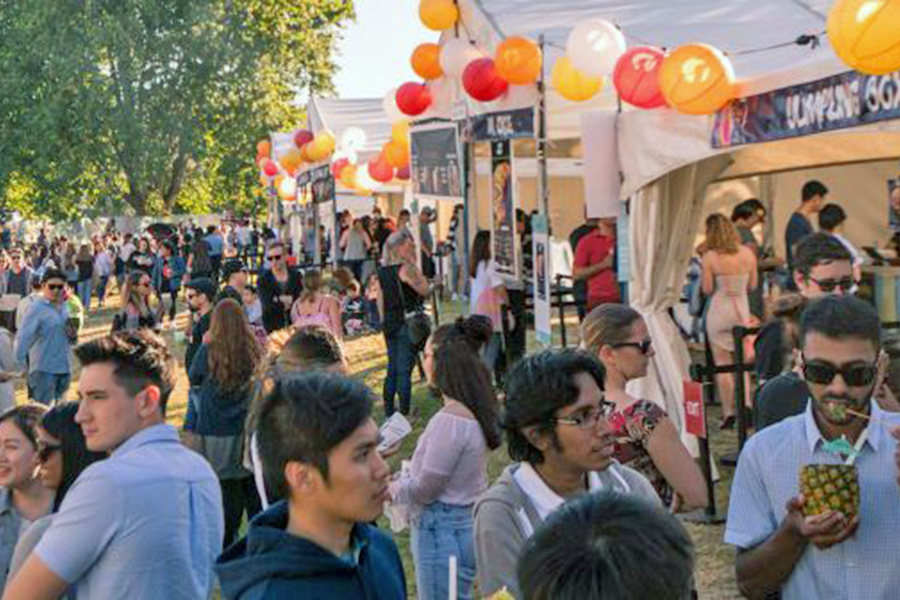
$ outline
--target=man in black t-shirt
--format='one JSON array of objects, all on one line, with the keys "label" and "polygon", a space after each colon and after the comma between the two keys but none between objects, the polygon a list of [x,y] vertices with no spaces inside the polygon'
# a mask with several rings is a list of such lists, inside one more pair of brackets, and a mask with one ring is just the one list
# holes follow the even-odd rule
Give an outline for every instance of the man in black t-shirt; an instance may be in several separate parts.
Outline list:
[{"label": "man in black t-shirt", "polygon": [[[829,191],[827,187],[820,182],[814,180],[808,182],[803,186],[801,196],[801,206],[790,216],[785,232],[785,244],[788,267],[791,272],[795,269],[794,258],[796,246],[807,236],[813,233],[814,229],[811,220],[812,215],[817,214],[823,207]],[[796,291],[795,282],[791,279],[788,286],[792,291]]]},{"label": "man in black t-shirt", "polygon": [[188,300],[193,324],[191,328],[185,355],[185,370],[189,372],[194,356],[202,344],[205,335],[209,329],[211,322],[211,314],[214,307],[217,293],[217,287],[210,278],[198,278],[190,281],[185,287],[188,291]]}]

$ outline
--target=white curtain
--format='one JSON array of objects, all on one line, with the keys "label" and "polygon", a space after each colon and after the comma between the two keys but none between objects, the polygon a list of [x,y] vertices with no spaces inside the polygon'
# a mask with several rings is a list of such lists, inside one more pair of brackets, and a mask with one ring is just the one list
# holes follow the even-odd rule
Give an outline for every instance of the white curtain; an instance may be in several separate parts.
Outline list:
[{"label": "white curtain", "polygon": [[630,305],[644,316],[656,352],[647,377],[633,382],[629,390],[636,396],[656,402],[666,409],[692,453],[697,453],[696,439],[684,433],[683,382],[690,379],[689,372],[690,359],[687,348],[668,312],[679,300],[703,209],[706,187],[720,175],[732,162],[731,156],[721,155],[678,169],[642,188],[632,198],[629,236],[631,253]]}]

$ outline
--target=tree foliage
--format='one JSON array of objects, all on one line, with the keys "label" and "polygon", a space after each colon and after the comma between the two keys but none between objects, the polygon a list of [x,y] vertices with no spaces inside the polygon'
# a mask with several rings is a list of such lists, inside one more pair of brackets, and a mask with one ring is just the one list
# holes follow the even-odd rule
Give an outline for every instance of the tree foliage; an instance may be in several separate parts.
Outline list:
[{"label": "tree foliage", "polygon": [[181,210],[210,210],[227,206],[252,206],[257,176],[252,160],[256,140],[271,131],[296,126],[303,116],[296,99],[302,94],[330,92],[335,44],[344,23],[353,16],[353,0],[0,0],[0,194],[12,207],[59,218],[116,212],[125,204],[139,214],[169,213]]}]

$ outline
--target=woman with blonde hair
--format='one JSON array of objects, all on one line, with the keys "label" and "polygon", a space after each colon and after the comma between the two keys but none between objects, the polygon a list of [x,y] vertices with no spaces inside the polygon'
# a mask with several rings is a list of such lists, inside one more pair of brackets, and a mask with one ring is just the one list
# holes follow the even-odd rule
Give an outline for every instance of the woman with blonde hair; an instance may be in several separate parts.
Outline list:
[{"label": "woman with blonde hair", "polygon": [[189,376],[191,388],[188,413],[184,427],[191,445],[209,461],[219,478],[222,491],[225,520],[225,547],[236,539],[245,511],[249,520],[261,509],[251,473],[243,467],[242,454],[245,422],[254,389],[253,380],[264,360],[264,351],[250,327],[242,307],[233,299],[225,299],[218,303],[212,313],[208,342],[202,345],[192,361]]},{"label": "woman with blonde hair", "polygon": [[318,269],[311,269],[305,273],[303,290],[291,309],[291,321],[295,328],[299,328],[310,325],[317,325],[328,328],[339,340],[342,335],[342,326],[340,305],[337,299],[324,291],[321,273]]},{"label": "woman with blonde hair", "polygon": [[[702,258],[702,289],[705,295],[711,296],[706,317],[706,330],[715,365],[734,365],[734,340],[732,330],[737,326],[749,327],[751,323],[748,292],[758,286],[757,261],[752,249],[741,244],[737,231],[730,219],[720,214],[713,214],[706,219],[706,250]],[[716,374],[717,387],[722,408],[721,428],[732,428],[736,409],[734,394],[735,383],[733,373]],[[749,402],[749,386],[745,386],[747,393],[745,403]]]},{"label": "woman with blonde hair", "polygon": [[627,382],[646,376],[650,362],[655,355],[647,326],[640,314],[632,308],[617,304],[604,304],[591,311],[581,326],[583,345],[588,352],[599,358],[605,369],[605,398],[616,406],[608,420],[616,439],[615,457],[619,462],[640,472],[650,481],[665,504],[674,511],[705,506],[707,502],[705,481],[699,468],[681,441],[676,427],[663,409],[651,401],[633,397],[626,392]]}]

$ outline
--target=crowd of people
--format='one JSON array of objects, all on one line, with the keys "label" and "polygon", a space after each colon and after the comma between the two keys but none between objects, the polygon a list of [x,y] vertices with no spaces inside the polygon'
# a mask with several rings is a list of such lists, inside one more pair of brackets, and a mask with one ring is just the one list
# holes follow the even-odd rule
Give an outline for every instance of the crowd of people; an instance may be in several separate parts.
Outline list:
[{"label": "crowd of people", "polygon": [[[696,598],[696,549],[678,515],[707,506],[707,482],[670,416],[654,399],[636,396],[628,384],[646,376],[656,356],[647,322],[625,303],[614,272],[615,228],[610,220],[591,220],[577,235],[573,273],[581,316],[581,347],[526,352],[526,289],[497,275],[488,232],[475,232],[467,264],[457,256],[462,213],[456,211],[446,243],[434,244],[432,213],[422,211],[415,235],[409,216],[342,217],[336,238],[340,269],[298,264],[276,235],[253,251],[230,231],[180,232],[164,240],[111,234],[86,247],[92,285],[73,285],[64,262],[23,267],[23,250],[12,247],[2,282],[24,292],[9,320],[8,369],[0,336],[0,365],[10,389],[8,408],[0,414],[0,583],[4,600],[61,598],[208,598],[217,588],[224,599],[301,598],[407,598],[410,579],[420,600],[485,597],[534,599]],[[707,220],[698,291],[706,297],[705,328],[716,364],[734,362],[733,326],[761,324],[755,343],[756,385],[737,403],[733,374],[717,378],[725,429],[738,411],[752,409],[756,432],[742,452],[733,483],[724,541],[735,546],[738,588],[749,597],[816,598],[891,598],[900,583],[888,560],[900,521],[900,407],[890,390],[880,321],[874,307],[855,297],[860,263],[839,230],[846,213],[826,209],[824,185],[811,181],[788,228],[790,284],[777,298],[768,292],[782,261],[763,251],[752,229],[767,216],[755,199]],[[384,446],[375,411],[376,393],[353,375],[344,340],[377,330],[384,338],[388,362],[381,397],[385,415],[419,419],[412,392],[415,365],[440,408],[426,420],[407,460],[392,469],[403,443]],[[176,322],[182,287],[189,314],[173,335],[184,339],[189,401],[180,431],[165,421],[178,370],[163,324]],[[69,304],[75,298],[88,314],[100,306],[113,276],[122,297],[110,331],[76,346],[80,324]],[[452,292],[468,298],[469,314],[434,328],[426,313],[444,256]],[[394,532],[409,527],[413,572],[406,570],[391,531],[376,524],[386,510]],[[13,406],[12,379],[26,370],[30,403]],[[76,402],[67,402],[72,348],[80,367]],[[492,481],[488,464],[503,451],[508,466]],[[822,232],[796,233],[817,212]],[[826,465],[813,481],[800,477],[806,466]],[[101,287],[97,258],[111,267]],[[518,234],[529,235],[525,213]]]}]

